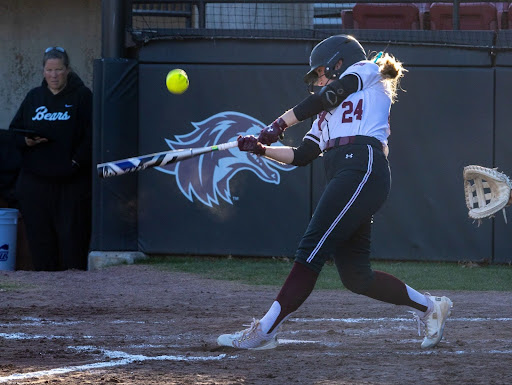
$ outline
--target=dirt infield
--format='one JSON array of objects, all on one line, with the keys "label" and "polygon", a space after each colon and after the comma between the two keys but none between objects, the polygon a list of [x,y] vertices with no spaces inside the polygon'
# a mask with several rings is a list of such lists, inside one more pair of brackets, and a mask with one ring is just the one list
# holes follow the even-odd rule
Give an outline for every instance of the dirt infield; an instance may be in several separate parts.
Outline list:
[{"label": "dirt infield", "polygon": [[255,317],[262,316],[274,299],[278,289],[204,279],[189,274],[158,271],[149,266],[126,265],[86,272],[73,271],[52,273],[24,271],[0,272],[0,281],[15,284],[17,289],[0,292],[0,384],[148,384],[320,384],[324,385],[369,384],[512,384],[512,300],[510,292],[442,292],[454,301],[453,315],[447,322],[444,340],[433,350],[420,350],[416,324],[405,308],[385,304],[345,291],[314,291],[303,306],[287,321],[279,335],[280,346],[272,351],[240,351],[216,346],[216,338],[220,333],[235,331]]}]

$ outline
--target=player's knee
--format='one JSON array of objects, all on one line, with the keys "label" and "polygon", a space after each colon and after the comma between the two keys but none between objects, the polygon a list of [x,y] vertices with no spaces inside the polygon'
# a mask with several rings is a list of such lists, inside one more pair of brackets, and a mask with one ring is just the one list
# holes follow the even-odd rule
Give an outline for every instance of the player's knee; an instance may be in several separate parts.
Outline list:
[{"label": "player's knee", "polygon": [[357,294],[365,294],[370,286],[372,280],[372,276],[371,271],[366,272],[358,271],[341,271],[340,276],[341,280],[345,288]]}]

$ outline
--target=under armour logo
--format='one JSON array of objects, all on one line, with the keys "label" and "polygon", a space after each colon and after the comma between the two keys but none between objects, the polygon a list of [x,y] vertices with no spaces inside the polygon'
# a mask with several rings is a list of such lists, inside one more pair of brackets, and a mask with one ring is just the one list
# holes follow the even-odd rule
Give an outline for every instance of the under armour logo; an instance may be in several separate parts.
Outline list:
[{"label": "under armour logo", "polygon": [[351,158],[353,158],[353,153],[349,153],[351,154],[346,154],[346,159]]}]

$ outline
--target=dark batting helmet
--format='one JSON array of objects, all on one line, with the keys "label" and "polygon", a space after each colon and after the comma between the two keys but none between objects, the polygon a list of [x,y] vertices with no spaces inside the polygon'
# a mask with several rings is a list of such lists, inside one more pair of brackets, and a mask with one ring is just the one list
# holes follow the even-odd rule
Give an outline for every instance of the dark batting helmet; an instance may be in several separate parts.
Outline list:
[{"label": "dark batting helmet", "polygon": [[[325,67],[325,76],[328,78],[337,78],[342,73],[351,65],[359,61],[366,60],[366,54],[363,48],[357,40],[351,36],[347,35],[336,35],[328,38],[317,44],[313,49],[310,55],[310,71],[305,75],[304,80],[307,84],[313,84],[318,78],[316,71],[318,67]],[[341,69],[335,70],[336,65],[341,58],[343,62]]]}]

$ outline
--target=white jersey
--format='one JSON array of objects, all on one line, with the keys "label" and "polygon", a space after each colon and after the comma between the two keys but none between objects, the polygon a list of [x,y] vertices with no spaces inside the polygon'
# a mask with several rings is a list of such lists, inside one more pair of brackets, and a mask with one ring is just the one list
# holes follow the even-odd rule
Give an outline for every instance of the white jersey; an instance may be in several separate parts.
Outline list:
[{"label": "white jersey", "polygon": [[361,135],[375,137],[384,144],[387,144],[387,139],[390,134],[389,121],[389,116],[391,104],[391,95],[387,86],[382,80],[378,65],[370,61],[365,60],[354,64],[346,69],[339,78],[351,74],[356,76],[359,80],[358,90],[350,95],[337,107],[329,111],[322,111],[316,118],[310,130],[304,137],[317,143],[322,151],[325,150],[327,141],[339,137]]}]

